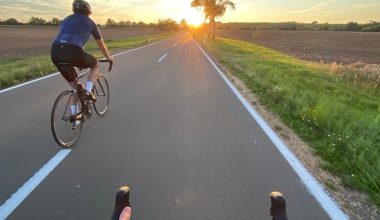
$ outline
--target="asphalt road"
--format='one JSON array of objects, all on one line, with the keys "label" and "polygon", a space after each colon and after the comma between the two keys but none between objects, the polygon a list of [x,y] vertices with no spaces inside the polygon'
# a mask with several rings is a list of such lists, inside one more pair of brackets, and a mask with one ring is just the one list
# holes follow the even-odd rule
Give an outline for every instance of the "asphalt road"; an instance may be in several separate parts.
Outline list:
[{"label": "asphalt road", "polygon": [[[110,109],[105,117],[95,116],[85,124],[79,141],[68,155],[9,216],[8,219],[109,219],[112,212],[115,191],[122,185],[128,184],[132,190],[131,195],[133,218],[142,220],[155,219],[269,219],[269,192],[279,190],[287,196],[289,219],[330,219],[274,145],[227,85],[188,34],[182,34],[165,41],[115,57],[117,62],[112,73],[106,73],[111,89]],[[0,190],[0,206],[8,199],[61,149],[54,141],[50,129],[50,111],[56,97],[66,86],[62,77],[58,75],[0,94]]]}]

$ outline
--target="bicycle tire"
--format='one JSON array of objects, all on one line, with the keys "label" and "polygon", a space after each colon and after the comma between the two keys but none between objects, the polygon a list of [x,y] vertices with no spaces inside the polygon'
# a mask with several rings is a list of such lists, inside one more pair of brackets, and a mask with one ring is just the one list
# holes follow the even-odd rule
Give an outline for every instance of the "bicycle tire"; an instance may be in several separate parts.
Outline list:
[{"label": "bicycle tire", "polygon": [[[64,148],[68,148],[74,145],[78,140],[80,136],[83,123],[83,120],[78,128],[72,129],[73,123],[69,119],[71,113],[69,101],[72,96],[78,100],[80,100],[74,90],[66,90],[59,95],[55,101],[52,109],[51,118],[51,128],[53,136],[58,145]],[[71,137],[67,138],[63,137],[64,133],[72,133]],[[78,113],[81,109],[81,105],[79,101],[77,103],[78,109]],[[63,125],[63,129],[59,128]]]},{"label": "bicycle tire", "polygon": [[96,98],[96,102],[93,103],[93,106],[96,113],[100,116],[101,116],[105,115],[108,109],[109,102],[110,96],[109,89],[109,85],[107,80],[104,75],[100,75],[94,85],[93,90],[93,94],[94,94]]}]

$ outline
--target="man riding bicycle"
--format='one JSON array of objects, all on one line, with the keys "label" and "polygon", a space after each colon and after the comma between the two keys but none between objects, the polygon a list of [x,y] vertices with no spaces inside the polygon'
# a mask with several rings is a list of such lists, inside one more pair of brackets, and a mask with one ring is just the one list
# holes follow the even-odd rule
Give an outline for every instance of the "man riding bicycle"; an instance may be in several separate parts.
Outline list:
[{"label": "man riding bicycle", "polygon": [[[113,62],[113,58],[110,54],[102,38],[102,36],[98,27],[93,20],[89,18],[92,13],[90,4],[83,0],[74,0],[72,7],[73,14],[65,18],[60,25],[60,30],[51,47],[51,59],[62,75],[66,79],[72,88],[76,77],[73,72],[68,68],[64,68],[63,64],[65,64],[83,69],[90,68],[88,79],[85,86],[87,98],[93,101],[97,101],[92,91],[93,86],[97,79],[100,69],[97,61],[94,57],[83,50],[91,34],[94,38],[99,48],[104,56],[109,60]],[[70,100],[71,114],[76,114],[78,110],[77,105],[77,100]],[[73,128],[77,127],[80,123],[78,119],[74,124]]]}]

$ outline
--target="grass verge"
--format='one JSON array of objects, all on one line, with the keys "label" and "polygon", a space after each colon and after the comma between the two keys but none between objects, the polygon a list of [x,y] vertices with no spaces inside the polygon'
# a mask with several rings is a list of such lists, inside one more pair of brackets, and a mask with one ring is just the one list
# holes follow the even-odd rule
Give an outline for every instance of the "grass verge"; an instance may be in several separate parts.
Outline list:
[{"label": "grass verge", "polygon": [[323,159],[322,166],[341,177],[345,184],[367,193],[370,199],[380,208],[380,91],[377,87],[364,82],[351,80],[336,74],[328,64],[320,64],[303,61],[276,51],[245,42],[220,38],[213,42],[208,42],[205,46],[230,72],[244,81],[249,89],[260,98],[261,102],[270,110],[280,116],[284,123],[293,129],[301,138],[312,146],[317,154]]},{"label": "grass verge", "polygon": [[[20,83],[24,82],[28,80],[46,75],[57,71],[56,67],[52,63],[50,59],[50,55],[44,55],[40,56],[32,56],[20,58],[8,59],[0,60],[0,89],[1,89]],[[105,42],[107,45],[109,50],[113,53],[116,51],[125,50],[141,46],[167,38],[174,34],[167,34],[165,35],[156,35],[133,37],[111,40],[106,40]],[[96,43],[90,42],[86,47],[86,51],[94,55],[95,57],[100,58],[101,54],[98,49]]]}]

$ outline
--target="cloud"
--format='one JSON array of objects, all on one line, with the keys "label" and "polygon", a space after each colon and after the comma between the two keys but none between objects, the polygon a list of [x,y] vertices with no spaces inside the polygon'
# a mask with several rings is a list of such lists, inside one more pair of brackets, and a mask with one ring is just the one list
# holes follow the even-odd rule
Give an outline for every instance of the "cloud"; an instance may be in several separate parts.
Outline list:
[{"label": "cloud", "polygon": [[289,14],[296,14],[312,12],[319,11],[331,8],[332,4],[333,4],[338,0],[329,0],[327,1],[323,1],[319,3],[318,4],[306,9],[302,10],[298,10],[290,11]]},{"label": "cloud", "polygon": [[252,6],[261,4],[266,2],[269,0],[256,0],[258,1],[254,1],[250,3],[249,2],[249,6]]},{"label": "cloud", "polygon": [[380,7],[380,3],[372,3],[367,4],[355,4],[351,5],[351,7],[358,8],[367,8]]}]

